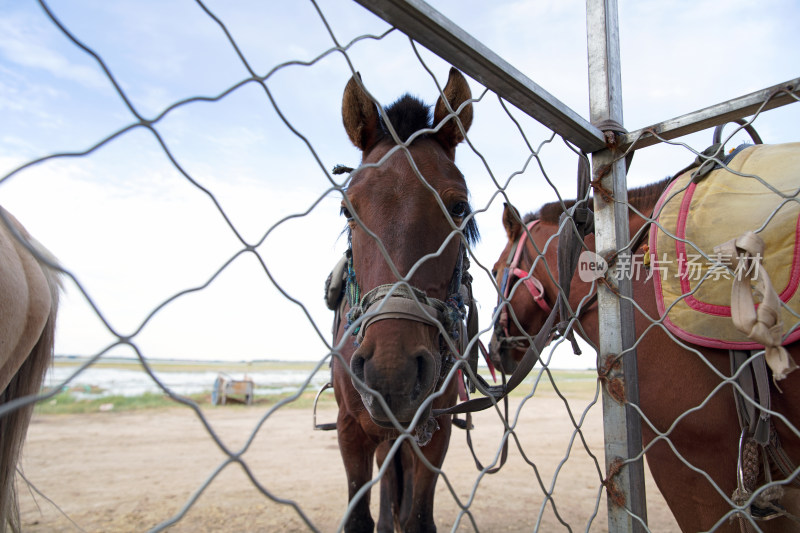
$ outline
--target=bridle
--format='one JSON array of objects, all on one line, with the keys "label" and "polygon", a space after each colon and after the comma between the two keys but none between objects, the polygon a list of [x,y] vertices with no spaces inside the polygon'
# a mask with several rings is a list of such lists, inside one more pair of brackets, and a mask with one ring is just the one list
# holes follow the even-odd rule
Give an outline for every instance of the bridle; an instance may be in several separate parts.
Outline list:
[{"label": "bridle", "polygon": [[[519,267],[527,236],[531,233],[534,227],[540,221],[536,219],[527,224],[526,231],[522,231],[519,238],[509,252],[501,280],[498,302],[498,306],[508,301],[514,278],[521,280],[533,300],[545,313],[549,314],[553,310],[544,298],[545,294],[542,282],[531,273]],[[512,337],[509,333],[509,323],[508,306],[503,306],[494,327],[496,339],[502,344],[524,345],[527,337]]]},{"label": "bridle", "polygon": [[[470,340],[476,336],[478,329],[477,312],[472,291],[472,276],[468,273],[469,261],[464,244],[460,243],[458,257],[448,288],[447,298],[442,300],[428,296],[425,292],[404,282],[379,285],[362,296],[360,287],[357,283],[353,263],[352,245],[346,251],[347,261],[346,284],[345,292],[350,309],[346,316],[348,330],[360,319],[360,324],[351,329],[351,335],[356,337],[355,344],[360,344],[363,340],[368,327],[378,321],[389,319],[405,319],[423,323],[438,329],[440,324],[459,353],[455,353],[440,333],[439,349],[441,357],[440,382],[446,377],[459,355],[464,353]],[[467,360],[474,376],[477,372],[478,347],[476,342],[471,349]]]}]

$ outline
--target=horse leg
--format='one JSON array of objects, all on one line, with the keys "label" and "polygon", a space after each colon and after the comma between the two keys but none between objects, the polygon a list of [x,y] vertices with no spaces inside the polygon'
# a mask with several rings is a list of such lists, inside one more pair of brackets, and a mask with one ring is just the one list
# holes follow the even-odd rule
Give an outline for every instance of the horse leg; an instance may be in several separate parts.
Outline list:
[{"label": "horse leg", "polygon": [[[650,472],[682,531],[708,531],[719,522],[716,531],[733,533],[739,531],[738,520],[720,519],[730,511],[731,507],[725,497],[731,497],[736,487],[737,459],[740,431],[731,387],[722,387],[709,397],[718,380],[692,356],[672,357],[671,365],[681,363],[679,375],[694,375],[694,382],[682,387],[671,386],[669,380],[656,380],[650,374],[656,365],[648,364],[641,368],[649,386],[640,388],[642,406],[650,421],[660,431],[673,430],[665,437],[672,445],[661,439],[650,447],[646,454]],[[642,423],[644,446],[649,446],[657,436],[650,424]],[[706,402],[700,410],[690,410]],[[666,370],[660,375],[670,375]]]},{"label": "horse leg", "polygon": [[[379,517],[377,529],[378,533],[392,533],[394,529],[395,515],[399,507],[400,502],[401,480],[402,471],[398,471],[398,466],[394,456],[387,467],[380,483],[380,504]],[[394,442],[395,441],[384,441],[378,446],[376,455],[378,467],[382,468],[386,460],[386,457]]]},{"label": "horse leg", "polygon": [[346,473],[348,484],[348,500],[350,508],[350,513],[345,524],[345,531],[349,533],[364,532],[373,532],[375,523],[370,513],[370,491],[366,491],[358,500],[354,502],[356,495],[361,488],[372,479],[373,462],[376,446],[354,418],[348,414],[344,413],[345,409],[341,409],[337,421],[339,447]]},{"label": "horse leg", "polygon": [[[696,354],[675,345],[659,331],[653,330],[641,338],[637,356],[639,373],[640,405],[648,421],[642,423],[643,444],[649,447],[646,456],[650,472],[682,531],[709,531],[731,508],[725,498],[732,495],[736,485],[739,426],[732,389],[727,386],[719,388],[709,397],[721,381],[720,377],[708,368],[707,363]],[[705,356],[724,375],[729,364],[725,352],[708,352]],[[724,519],[714,531],[739,532],[738,521]],[[653,444],[659,433],[671,429],[669,433]]]},{"label": "horse leg", "polygon": [[[413,491],[409,494],[407,490],[401,508],[400,518],[404,533],[435,532],[436,528],[433,517],[434,496],[436,483],[439,475],[439,471],[433,471],[420,460],[412,449],[410,445],[405,445],[411,455],[413,466]],[[448,447],[451,431],[452,420],[450,416],[443,416],[438,418],[440,429],[435,432],[431,441],[425,446],[420,449],[428,462],[438,469],[442,467]],[[410,495],[410,505],[408,501]]]}]

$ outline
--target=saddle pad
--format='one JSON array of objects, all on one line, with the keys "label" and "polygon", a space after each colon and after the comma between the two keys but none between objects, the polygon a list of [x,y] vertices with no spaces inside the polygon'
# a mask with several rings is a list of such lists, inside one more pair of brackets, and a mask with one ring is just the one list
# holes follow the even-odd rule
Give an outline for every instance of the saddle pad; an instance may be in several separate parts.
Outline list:
[{"label": "saddle pad", "polygon": [[740,150],[726,166],[713,171],[696,183],[691,182],[693,169],[685,172],[672,181],[661,197],[654,211],[655,224],[650,229],[650,264],[659,312],[665,326],[677,337],[693,344],[716,348],[756,350],[763,349],[735,327],[731,319],[731,289],[735,273],[721,266],[714,247],[753,230],[765,243],[764,256],[757,268],[765,268],[781,301],[784,345],[799,339],[800,296],[797,289],[800,282],[800,208],[798,193],[800,186],[800,142],[777,145],[755,145]]}]

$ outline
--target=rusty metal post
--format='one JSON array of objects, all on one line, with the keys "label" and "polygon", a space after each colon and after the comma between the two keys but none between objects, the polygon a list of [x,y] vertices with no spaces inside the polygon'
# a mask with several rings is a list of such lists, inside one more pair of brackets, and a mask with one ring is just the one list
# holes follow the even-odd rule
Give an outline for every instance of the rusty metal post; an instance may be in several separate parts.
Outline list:
[{"label": "rusty metal post", "polygon": [[[598,370],[603,382],[603,407],[609,532],[643,531],[647,520],[643,460],[628,462],[630,458],[638,456],[642,448],[641,425],[639,414],[628,405],[638,402],[638,386],[634,346],[635,336],[632,305],[623,298],[631,296],[630,252],[626,250],[618,257],[617,265],[627,265],[627,272],[611,268],[606,278],[620,294],[622,299],[602,283],[598,290],[600,333],[599,345],[600,355]],[[590,104],[590,119],[594,125],[608,120],[623,124],[617,0],[587,0],[587,22]],[[609,148],[592,154],[593,179],[601,178],[601,186],[612,192],[612,198],[604,199],[601,194],[594,193],[596,244],[596,252],[601,255],[619,251],[629,243],[626,172],[624,159],[615,160],[615,150]]]}]

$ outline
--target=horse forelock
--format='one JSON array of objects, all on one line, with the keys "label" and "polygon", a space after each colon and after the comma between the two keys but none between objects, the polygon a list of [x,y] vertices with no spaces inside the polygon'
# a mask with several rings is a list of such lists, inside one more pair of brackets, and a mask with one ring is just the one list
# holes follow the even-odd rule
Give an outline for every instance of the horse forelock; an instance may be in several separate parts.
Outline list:
[{"label": "horse forelock", "polygon": [[[416,97],[407,93],[399,98],[393,103],[384,109],[384,114],[381,118],[381,127],[384,136],[383,140],[393,143],[386,121],[390,122],[399,139],[404,142],[420,130],[433,128],[432,108]],[[480,233],[471,208],[469,210],[469,217],[462,230],[465,239],[471,245],[477,244],[480,239]],[[430,134],[422,134],[414,139],[412,146],[419,140],[429,138]]]},{"label": "horse forelock", "polygon": [[420,130],[432,127],[432,121],[431,108],[419,99],[409,94],[406,94],[385,109],[385,117],[382,117],[381,125],[385,135],[390,138],[390,133],[385,121],[388,119],[401,141],[404,142],[415,133]]}]

